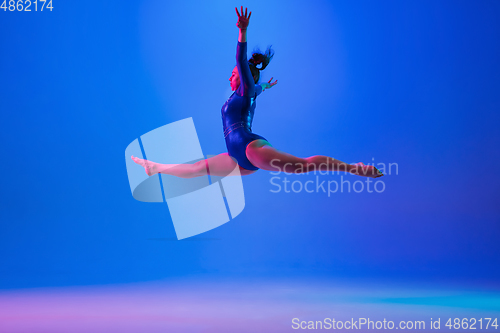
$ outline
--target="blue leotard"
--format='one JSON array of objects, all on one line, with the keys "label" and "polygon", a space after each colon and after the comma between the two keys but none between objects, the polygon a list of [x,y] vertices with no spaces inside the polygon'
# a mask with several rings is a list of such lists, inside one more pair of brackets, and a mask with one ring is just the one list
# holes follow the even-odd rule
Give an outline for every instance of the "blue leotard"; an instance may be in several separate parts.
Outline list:
[{"label": "blue leotard", "polygon": [[246,148],[249,143],[257,139],[267,140],[261,136],[252,133],[251,128],[254,114],[256,97],[262,92],[262,87],[255,84],[247,60],[247,43],[238,42],[237,46],[236,59],[237,67],[240,79],[240,85],[236,91],[232,94],[222,107],[222,120],[226,145],[229,155],[235,158],[240,166],[249,170],[259,170],[248,159],[246,155]]}]

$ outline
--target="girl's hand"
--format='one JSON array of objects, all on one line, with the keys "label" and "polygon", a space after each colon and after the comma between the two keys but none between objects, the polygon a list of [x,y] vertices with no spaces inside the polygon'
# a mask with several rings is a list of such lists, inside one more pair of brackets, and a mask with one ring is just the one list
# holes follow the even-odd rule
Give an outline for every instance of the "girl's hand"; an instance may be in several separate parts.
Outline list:
[{"label": "girl's hand", "polygon": [[268,89],[272,87],[277,84],[277,79],[275,82],[271,82],[273,78],[271,78],[267,83],[263,83],[261,84],[263,91],[266,89]]},{"label": "girl's hand", "polygon": [[247,8],[245,8],[245,12],[243,14],[243,6],[241,6],[241,15],[238,11],[237,7],[235,7],[236,12],[238,17],[237,27],[242,30],[246,30],[249,24],[249,20],[251,15],[251,12],[250,12],[247,17]]}]

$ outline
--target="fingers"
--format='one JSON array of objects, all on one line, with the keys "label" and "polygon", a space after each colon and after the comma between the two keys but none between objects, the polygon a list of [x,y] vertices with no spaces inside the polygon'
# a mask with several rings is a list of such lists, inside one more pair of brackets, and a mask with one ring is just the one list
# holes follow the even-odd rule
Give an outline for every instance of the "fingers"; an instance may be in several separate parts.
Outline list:
[{"label": "fingers", "polygon": [[251,13],[253,12],[249,12],[248,14],[248,10],[246,7],[244,12],[243,10],[243,6],[241,6],[241,14],[239,11],[237,7],[235,7],[235,9],[236,13],[239,19],[241,15],[242,16],[248,19],[250,19]]},{"label": "fingers", "polygon": [[271,82],[273,79],[273,77],[267,82],[271,85],[269,86],[273,86],[277,84],[277,80],[274,81],[276,82]]}]

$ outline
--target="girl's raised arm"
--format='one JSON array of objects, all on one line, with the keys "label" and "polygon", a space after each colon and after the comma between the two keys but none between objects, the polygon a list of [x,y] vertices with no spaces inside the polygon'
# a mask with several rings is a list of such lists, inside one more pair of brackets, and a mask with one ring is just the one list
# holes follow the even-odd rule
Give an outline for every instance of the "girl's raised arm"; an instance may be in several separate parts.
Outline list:
[{"label": "girl's raised arm", "polygon": [[247,16],[247,10],[245,7],[245,12],[243,12],[243,7],[241,7],[241,15],[236,7],[236,12],[238,16],[238,21],[236,25],[240,29],[239,35],[236,56],[236,64],[238,71],[240,79],[240,85],[237,90],[239,96],[253,96],[255,92],[255,83],[252,75],[250,70],[247,58],[247,54],[246,31],[249,24],[249,19],[251,15],[251,11]]}]

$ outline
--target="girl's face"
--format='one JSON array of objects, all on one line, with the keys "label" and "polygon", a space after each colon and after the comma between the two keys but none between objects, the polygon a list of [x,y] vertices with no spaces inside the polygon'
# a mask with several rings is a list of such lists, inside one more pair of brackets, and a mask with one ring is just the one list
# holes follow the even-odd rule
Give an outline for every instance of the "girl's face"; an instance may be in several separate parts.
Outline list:
[{"label": "girl's face", "polygon": [[240,79],[236,65],[234,69],[233,69],[231,77],[229,79],[231,87],[231,90],[234,91],[239,87],[240,83]]}]

